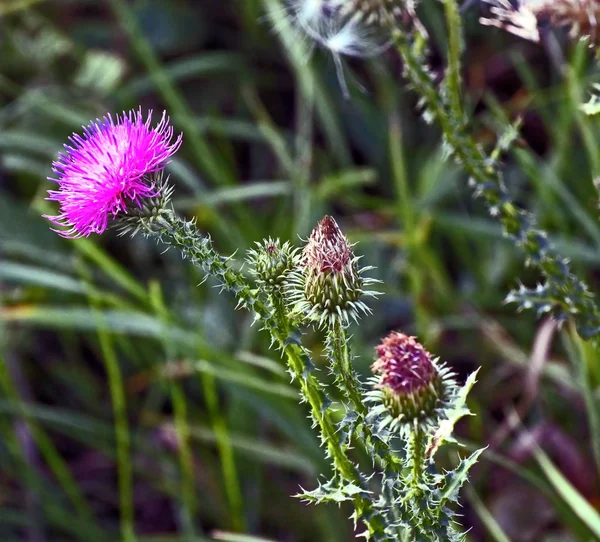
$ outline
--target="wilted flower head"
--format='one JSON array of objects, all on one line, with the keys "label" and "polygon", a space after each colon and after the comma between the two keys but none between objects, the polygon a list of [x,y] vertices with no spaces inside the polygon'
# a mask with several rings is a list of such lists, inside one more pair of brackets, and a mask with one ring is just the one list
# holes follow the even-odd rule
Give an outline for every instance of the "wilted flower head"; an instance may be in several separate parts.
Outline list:
[{"label": "wilted flower head", "polygon": [[345,324],[351,319],[357,320],[360,314],[370,312],[368,308],[361,300],[361,296],[376,295],[375,291],[365,291],[365,287],[377,281],[361,276],[370,267],[360,268],[358,264],[359,258],[354,255],[350,244],[333,218],[326,215],[314,229],[303,251],[298,268],[289,276],[290,296],[296,311],[305,314],[309,320],[318,321],[320,325],[338,320]]},{"label": "wilted flower head", "polygon": [[369,400],[381,403],[390,415],[392,425],[398,425],[419,423],[427,425],[435,421],[451,397],[454,385],[450,371],[436,360],[415,338],[399,332],[391,332],[376,349],[378,358],[372,366],[372,371],[377,375],[372,380],[375,390],[369,394]]},{"label": "wilted flower head", "polygon": [[540,38],[539,26],[547,23],[556,28],[568,28],[572,39],[589,39],[593,43],[599,42],[598,23],[600,16],[600,2],[596,0],[516,0],[512,2],[508,0],[484,0],[491,5],[491,17],[481,19],[482,24],[501,28],[523,38],[538,42]]},{"label": "wilted flower head", "polygon": [[281,288],[289,274],[294,270],[299,260],[299,250],[295,248],[288,242],[283,243],[278,239],[272,239],[270,238],[256,243],[256,248],[249,250],[247,259],[252,271],[256,276],[259,283],[267,288]]},{"label": "wilted flower head", "polygon": [[182,139],[181,134],[173,141],[173,129],[165,112],[156,127],[151,127],[151,111],[145,121],[140,110],[122,114],[114,118],[109,114],[83,128],[84,135],[73,134],[69,139],[72,145],[65,145],[66,152],[59,154],[58,160],[53,163],[53,170],[58,177],[49,179],[58,183],[59,190],[48,190],[50,200],[59,202],[60,210],[58,216],[45,216],[52,222],[69,230],[55,230],[65,237],[82,237],[104,232],[110,218],[127,211],[127,207],[133,204],[140,207],[144,199],[157,196],[157,187],[148,179],[148,175],[161,171],[179,147]]}]

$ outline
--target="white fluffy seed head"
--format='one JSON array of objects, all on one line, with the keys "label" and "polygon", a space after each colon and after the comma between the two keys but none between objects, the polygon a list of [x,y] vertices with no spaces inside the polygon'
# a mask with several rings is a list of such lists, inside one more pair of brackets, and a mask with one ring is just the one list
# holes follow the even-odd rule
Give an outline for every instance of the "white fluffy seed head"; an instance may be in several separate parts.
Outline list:
[{"label": "white fluffy seed head", "polygon": [[324,13],[325,0],[294,0],[291,5],[292,11],[295,15],[295,16],[301,24],[314,25],[319,25]]},{"label": "white fluffy seed head", "polygon": [[386,42],[385,33],[379,25],[372,25],[365,22],[362,17],[358,17],[338,0],[291,0],[290,9],[295,23],[304,33],[319,45],[328,49],[335,55],[343,55],[365,57],[373,56],[383,51]]},{"label": "white fluffy seed head", "polygon": [[388,47],[388,43],[379,32],[372,28],[364,25],[360,22],[355,20],[349,20],[339,27],[332,27],[323,44],[335,54],[344,56],[365,57],[372,57],[381,53]]},{"label": "white fluffy seed head", "polygon": [[[374,57],[384,52],[390,44],[390,25],[383,23],[383,11],[372,11],[374,6],[383,6],[378,10],[384,10],[386,5],[394,5],[401,0],[288,0],[288,11],[291,16],[291,21],[303,37],[308,39],[317,45],[330,51],[335,63],[338,78],[346,96],[349,94],[345,80],[341,57],[345,56],[360,57]],[[365,6],[370,7],[367,12]]]}]

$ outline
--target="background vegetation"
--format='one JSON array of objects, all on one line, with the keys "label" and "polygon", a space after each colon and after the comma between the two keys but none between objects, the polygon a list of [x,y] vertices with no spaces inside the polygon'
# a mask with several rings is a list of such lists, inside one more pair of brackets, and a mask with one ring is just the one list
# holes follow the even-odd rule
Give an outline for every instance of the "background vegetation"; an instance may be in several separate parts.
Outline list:
[{"label": "background vegetation", "polygon": [[[152,242],[107,235],[74,241],[59,239],[40,215],[52,208],[44,200],[51,163],[69,135],[92,118],[140,106],[170,113],[177,130],[184,131],[184,146],[168,169],[176,186],[176,208],[211,234],[219,251],[241,255],[258,240],[270,235],[297,241],[327,212],[334,215],[383,283],[384,296],[371,304],[375,314],[354,330],[362,375],[368,375],[375,344],[392,328],[412,333],[453,366],[461,377],[482,366],[469,406],[478,414],[460,426],[461,441],[469,448],[490,444],[465,491],[464,521],[472,541],[600,540],[600,357],[594,342],[582,343],[571,330],[504,304],[506,293],[520,282],[533,286],[539,277],[525,269],[521,256],[471,194],[463,171],[446,161],[439,131],[419,117],[417,98],[405,84],[393,50],[375,60],[346,63],[351,99],[343,99],[332,59],[319,51],[307,62],[306,45],[288,32],[278,36],[284,12],[276,0],[53,0],[1,0],[0,5],[0,495],[0,540],[113,541],[132,532],[141,541],[208,540],[344,541],[355,539],[347,508],[309,507],[292,497],[300,487],[311,488],[328,467],[281,359],[268,350],[268,340],[228,295],[221,295],[174,252],[164,252]],[[491,147],[508,122],[522,117],[520,145],[503,159],[509,188],[552,234],[552,241],[591,285],[598,286],[600,235],[594,179],[600,168],[599,125],[578,110],[599,70],[586,47],[569,45],[562,35],[549,35],[541,47],[478,25],[478,3],[466,11],[466,95],[474,113],[480,142]],[[420,12],[440,49],[434,53],[433,65],[443,69],[444,24],[438,3],[425,0]]]}]

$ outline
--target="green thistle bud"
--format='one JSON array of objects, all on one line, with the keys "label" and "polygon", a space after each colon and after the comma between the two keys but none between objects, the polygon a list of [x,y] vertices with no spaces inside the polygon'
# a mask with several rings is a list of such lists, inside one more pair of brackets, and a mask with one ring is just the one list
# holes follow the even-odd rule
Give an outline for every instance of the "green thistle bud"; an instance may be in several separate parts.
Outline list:
[{"label": "green thistle bud", "polygon": [[375,296],[378,292],[366,291],[365,287],[378,281],[362,276],[363,272],[372,267],[358,267],[359,258],[354,255],[350,244],[333,218],[326,215],[314,229],[302,253],[300,264],[294,273],[290,274],[289,287],[289,297],[293,305],[293,310],[306,315],[307,319],[323,325],[338,320],[347,325],[351,319],[357,321],[361,313],[370,313],[370,309],[360,299],[364,296]]},{"label": "green thistle bud", "polygon": [[448,368],[440,364],[415,338],[398,332],[391,332],[376,349],[378,358],[372,366],[372,371],[378,375],[372,379],[375,389],[368,394],[370,402],[380,402],[389,414],[393,426],[413,426],[419,424],[426,427],[434,425],[443,414],[453,396],[456,385]]},{"label": "green thistle bud", "polygon": [[290,272],[297,266],[299,259],[299,250],[291,246],[290,242],[281,243],[280,239],[272,239],[270,238],[256,243],[257,248],[249,250],[247,260],[253,272],[257,278],[257,282],[268,289],[281,289]]}]

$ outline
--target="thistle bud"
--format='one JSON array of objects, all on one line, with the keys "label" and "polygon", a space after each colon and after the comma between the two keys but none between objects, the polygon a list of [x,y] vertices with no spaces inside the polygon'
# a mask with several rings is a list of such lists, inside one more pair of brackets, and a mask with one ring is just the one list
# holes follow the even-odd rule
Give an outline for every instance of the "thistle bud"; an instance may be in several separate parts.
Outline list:
[{"label": "thistle bud", "polygon": [[360,314],[370,312],[367,306],[361,301],[361,297],[378,295],[373,291],[365,291],[365,287],[377,281],[362,276],[363,272],[371,268],[361,268],[358,264],[359,258],[354,255],[350,244],[333,218],[326,215],[314,229],[302,253],[299,267],[290,277],[290,297],[295,311],[305,314],[309,321],[317,321],[321,325],[341,321],[345,326],[352,319],[357,321]]},{"label": "thistle bud", "polygon": [[253,272],[257,278],[258,283],[269,289],[279,289],[283,286],[286,279],[290,272],[296,267],[299,257],[298,249],[292,247],[289,242],[281,243],[280,239],[272,239],[270,238],[256,243],[257,247],[248,251],[248,256],[247,261],[250,265]]},{"label": "thistle bud", "polygon": [[378,358],[372,366],[372,370],[376,375],[372,381],[375,388],[369,395],[371,401],[377,401],[383,404],[396,425],[407,424],[421,424],[427,426],[436,421],[451,397],[454,386],[452,376],[447,368],[438,364],[437,360],[414,338],[398,332],[391,332],[376,349]]}]

